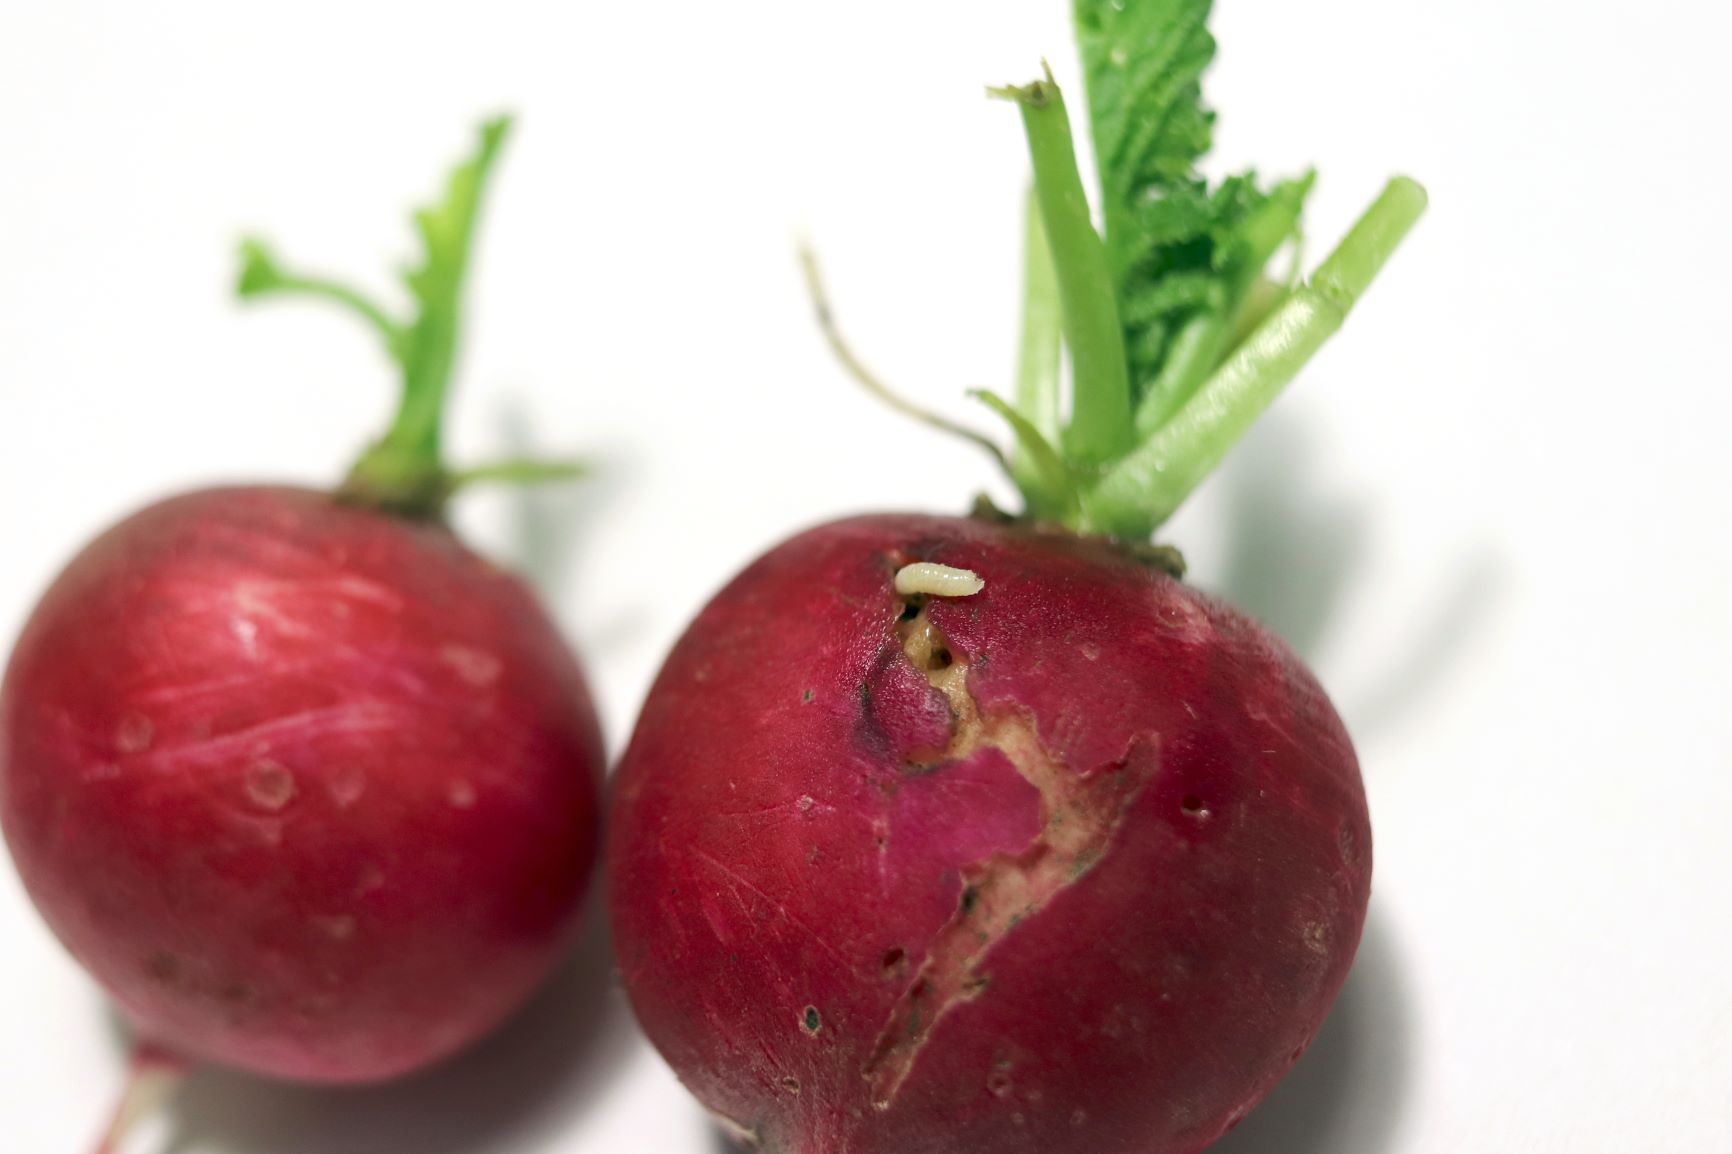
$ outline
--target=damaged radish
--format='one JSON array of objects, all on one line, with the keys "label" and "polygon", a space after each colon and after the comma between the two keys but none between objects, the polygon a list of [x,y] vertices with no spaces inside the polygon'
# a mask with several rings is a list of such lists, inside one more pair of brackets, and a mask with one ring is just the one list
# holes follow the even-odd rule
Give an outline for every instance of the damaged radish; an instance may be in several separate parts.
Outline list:
[{"label": "damaged radish", "polygon": [[297,294],[341,302],[380,330],[405,382],[397,419],[334,493],[273,486],[206,489],[163,501],[121,522],[90,544],[53,583],[22,631],[0,692],[0,820],[25,886],[61,942],[113,996],[138,1033],[135,1090],[152,1092],[187,1063],[214,1062],[281,1078],[332,1083],[374,1082],[418,1069],[471,1043],[519,1006],[555,965],[570,940],[596,848],[602,754],[595,712],[577,662],[527,585],[464,547],[443,520],[447,499],[472,480],[561,478],[575,466],[524,461],[452,471],[440,450],[444,400],[456,352],[461,288],[484,184],[509,127],[501,120],[484,126],[477,154],[454,170],[443,201],[417,215],[425,256],[406,278],[415,309],[406,320],[337,283],[285,271],[261,244],[245,245],[241,295]]},{"label": "damaged radish", "polygon": [[[640,1022],[685,1084],[743,1145],[775,1154],[1193,1154],[1221,1137],[1273,1087],[1313,1039],[1352,964],[1369,898],[1372,834],[1350,737],[1316,680],[1284,643],[1235,608],[1184,583],[1178,553],[1150,538],[1340,323],[1425,208],[1423,190],[1397,177],[1309,279],[1272,275],[1273,261],[1294,247],[1311,177],[1265,184],[1246,174],[1211,185],[1196,171],[1211,132],[1198,81],[1213,52],[1206,0],[1147,6],[1078,0],[1075,7],[1099,170],[1098,229],[1082,186],[1063,97],[1051,77],[997,93],[1021,109],[1033,163],[1021,366],[1014,399],[981,396],[1011,427],[1011,449],[897,398],[897,406],[983,446],[1004,465],[1024,504],[1012,515],[981,501],[968,518],[888,513],[825,524],[779,545],[741,573],[698,615],[661,670],[616,778],[607,847],[611,914],[621,973]],[[841,340],[808,257],[820,319],[843,360],[875,393],[888,393]]]}]

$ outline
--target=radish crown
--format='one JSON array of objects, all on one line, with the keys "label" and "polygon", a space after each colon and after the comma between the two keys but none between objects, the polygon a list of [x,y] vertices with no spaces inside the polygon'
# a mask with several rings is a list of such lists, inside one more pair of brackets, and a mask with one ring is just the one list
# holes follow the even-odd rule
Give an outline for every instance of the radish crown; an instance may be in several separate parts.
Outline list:
[{"label": "radish crown", "polygon": [[[978,434],[892,398],[899,407],[987,446],[1023,495],[1026,517],[1134,542],[1148,541],[1337,328],[1426,207],[1426,192],[1411,179],[1396,177],[1307,281],[1296,276],[1301,214],[1315,174],[1263,185],[1252,172],[1209,184],[1197,167],[1211,145],[1213,114],[1202,101],[1201,78],[1216,50],[1207,26],[1212,0],[1074,0],[1074,14],[1089,100],[1102,228],[1097,227],[1079,167],[1065,98],[1050,74],[1024,86],[988,90],[1020,106],[1034,174],[1026,231],[1022,335],[1014,400],[981,390],[973,394],[1008,422],[1014,442],[1009,455]],[[808,257],[821,323],[852,371],[884,394],[836,334]],[[1285,250],[1294,252],[1293,272],[1271,276],[1270,266]],[[1062,372],[1068,354],[1069,410],[1063,401]]]},{"label": "radish crown", "polygon": [[345,307],[378,331],[404,379],[399,407],[389,431],[363,453],[344,482],[341,493],[351,500],[415,517],[438,517],[452,493],[478,480],[530,483],[574,477],[585,471],[579,463],[563,461],[509,460],[458,470],[449,469],[444,461],[442,423],[459,344],[463,286],[485,186],[511,127],[509,117],[498,117],[482,124],[476,153],[450,172],[443,200],[415,212],[414,221],[424,249],[420,262],[402,274],[415,306],[411,319],[401,320],[357,290],[338,281],[287,271],[263,242],[249,238],[241,244],[242,265],[236,289],[242,299],[291,294],[325,300]]}]

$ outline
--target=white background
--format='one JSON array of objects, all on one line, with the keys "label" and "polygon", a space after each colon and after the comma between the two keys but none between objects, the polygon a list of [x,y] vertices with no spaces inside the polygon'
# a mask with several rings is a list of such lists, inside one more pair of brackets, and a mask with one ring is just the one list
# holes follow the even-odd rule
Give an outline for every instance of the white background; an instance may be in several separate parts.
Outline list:
[{"label": "white background", "polygon": [[[1314,664],[1359,740],[1378,835],[1376,890],[1365,949],[1335,1019],[1287,1085],[1219,1149],[1230,1154],[1710,1151],[1732,1149],[1732,408],[1727,19],[1704,1],[1245,1],[1217,13],[1220,164],[1321,168],[1311,227],[1320,250],[1396,169],[1428,182],[1434,209],[1346,329],[1172,527],[1203,585],[1223,590],[1288,635]],[[1043,53],[1074,79],[1065,5],[1002,0],[578,5],[308,2],[291,5],[3,0],[0,40],[0,645],[65,559],[97,529],[151,496],[220,479],[332,480],[387,416],[394,381],[369,334],[345,318],[301,306],[239,310],[228,297],[236,235],[259,227],[295,257],[389,291],[388,269],[411,250],[404,209],[432,190],[486,111],[521,111],[485,226],[454,438],[466,459],[521,442],[592,453],[605,474],[571,493],[467,499],[461,525],[482,547],[530,569],[586,655],[616,749],[661,655],[702,600],[747,558],[801,524],[865,509],[959,510],[991,477],[984,461],[877,408],[838,373],[813,332],[791,256],[797,226],[821,245],[845,326],[887,378],[959,414],[967,386],[1009,383],[1024,159],[1015,112],[982,99],[983,84],[1029,79]],[[288,1154],[712,1154],[717,1139],[631,1024],[594,945],[526,1018],[458,1064],[382,1091],[306,1091],[206,1073],[137,1149]],[[0,1147],[23,1154],[71,1154],[86,1145],[120,1078],[121,1044],[99,994],[57,948],[6,869],[0,880]]]}]

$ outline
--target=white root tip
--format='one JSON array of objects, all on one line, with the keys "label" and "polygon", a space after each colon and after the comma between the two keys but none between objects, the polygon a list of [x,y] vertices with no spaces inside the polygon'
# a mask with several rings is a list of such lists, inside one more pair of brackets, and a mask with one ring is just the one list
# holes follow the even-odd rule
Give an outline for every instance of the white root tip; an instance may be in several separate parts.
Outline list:
[{"label": "white root tip", "polygon": [[93,1154],[117,1154],[128,1135],[138,1122],[162,1109],[185,1079],[190,1067],[183,1059],[148,1044],[139,1044],[132,1056],[126,1084],[121,1097]]},{"label": "white root tip", "polygon": [[986,583],[973,571],[929,562],[915,562],[901,568],[895,575],[894,586],[897,593],[904,596],[921,595],[944,597],[968,597],[980,592]]},{"label": "white root tip", "polygon": [[722,1130],[742,1149],[755,1150],[759,1149],[759,1134],[755,1128],[746,1126],[727,1116],[711,1110],[711,1116]]}]

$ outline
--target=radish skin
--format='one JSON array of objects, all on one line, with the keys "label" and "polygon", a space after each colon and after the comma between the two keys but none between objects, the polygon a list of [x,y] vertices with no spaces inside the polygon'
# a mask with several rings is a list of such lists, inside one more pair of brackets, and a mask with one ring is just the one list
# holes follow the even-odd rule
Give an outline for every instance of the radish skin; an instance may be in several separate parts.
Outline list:
[{"label": "radish skin", "polygon": [[474,1041],[524,1001],[566,949],[594,857],[602,752],[593,708],[578,665],[522,582],[467,551],[446,528],[352,507],[321,493],[279,487],[206,490],[151,506],[98,538],[61,574],[24,628],[0,691],[0,823],[28,892],[65,946],[111,993],[144,1040],[178,1055],[296,1080],[343,1083],[379,1081],[424,1066]]},{"label": "radish skin", "polygon": [[[1361,933],[1371,878],[1370,828],[1357,763],[1343,726],[1315,681],[1281,641],[1239,613],[1096,538],[955,518],[892,515],[833,522],[783,543],[744,571],[696,619],[659,674],[615,781],[607,848],[612,921],[623,981],[647,1033],[692,1092],[751,1146],[778,1154],[1195,1153],[1245,1115],[1309,1045],[1347,973]],[[894,576],[914,558],[979,574],[985,587],[963,600],[898,593]]]}]

